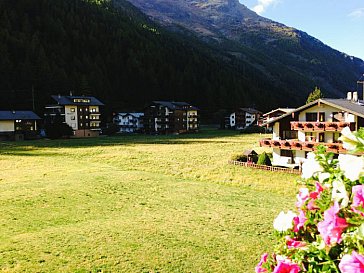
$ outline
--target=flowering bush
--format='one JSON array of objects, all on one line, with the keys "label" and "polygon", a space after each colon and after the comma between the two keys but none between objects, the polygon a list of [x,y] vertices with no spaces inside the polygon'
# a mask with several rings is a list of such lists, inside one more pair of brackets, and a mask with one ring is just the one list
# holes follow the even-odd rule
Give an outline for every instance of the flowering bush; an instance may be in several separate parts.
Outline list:
[{"label": "flowering bush", "polygon": [[298,182],[303,185],[298,192],[295,212],[281,212],[274,221],[273,226],[279,239],[273,255],[263,254],[259,263],[255,269],[256,273],[279,273],[320,272],[364,273],[364,156],[357,156],[364,153],[364,128],[353,134],[349,128],[344,128],[340,139],[343,143],[344,148],[353,154],[340,154],[336,160],[333,153],[326,153],[323,146],[318,147],[317,153],[310,153],[302,166],[302,181]]}]

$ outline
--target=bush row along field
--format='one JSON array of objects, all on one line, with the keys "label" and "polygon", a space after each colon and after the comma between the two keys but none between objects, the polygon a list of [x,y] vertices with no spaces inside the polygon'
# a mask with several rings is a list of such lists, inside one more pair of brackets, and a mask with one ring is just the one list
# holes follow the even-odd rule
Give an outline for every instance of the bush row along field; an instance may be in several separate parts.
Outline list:
[{"label": "bush row along field", "polygon": [[252,272],[262,252],[271,250],[272,237],[272,221],[280,210],[291,207],[294,202],[297,176],[288,174],[259,171],[226,164],[231,156],[252,148],[259,152],[265,151],[259,147],[258,141],[263,135],[240,135],[234,132],[205,129],[198,134],[173,136],[150,136],[140,135],[105,137],[94,139],[47,140],[17,143],[11,142],[0,142],[0,265],[3,272]]}]

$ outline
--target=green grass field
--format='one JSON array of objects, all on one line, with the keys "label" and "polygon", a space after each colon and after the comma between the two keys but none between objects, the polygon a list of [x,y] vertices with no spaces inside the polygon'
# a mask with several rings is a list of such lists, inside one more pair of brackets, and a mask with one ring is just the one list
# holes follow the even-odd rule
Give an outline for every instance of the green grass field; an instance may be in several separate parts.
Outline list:
[{"label": "green grass field", "polygon": [[270,250],[273,240],[272,221],[281,210],[292,207],[295,197],[295,181],[298,176],[254,170],[226,164],[231,156],[252,148],[259,152],[264,151],[258,146],[259,135],[241,135],[231,132],[206,129],[195,135],[167,136],[146,136],[142,135],[109,137],[101,137],[97,139],[45,140],[30,142],[0,142],[0,267],[3,272],[243,272],[253,272],[262,252]]}]

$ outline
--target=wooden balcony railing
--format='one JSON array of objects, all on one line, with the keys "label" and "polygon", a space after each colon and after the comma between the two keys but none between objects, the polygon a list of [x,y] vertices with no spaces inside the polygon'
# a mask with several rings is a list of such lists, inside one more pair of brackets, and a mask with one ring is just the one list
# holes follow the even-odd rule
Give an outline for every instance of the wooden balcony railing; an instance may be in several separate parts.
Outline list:
[{"label": "wooden balcony railing", "polygon": [[355,123],[345,122],[306,122],[294,121],[292,122],[291,123],[291,130],[312,131],[340,131],[344,128],[349,126],[351,130],[355,130]]},{"label": "wooden balcony railing", "polygon": [[326,146],[327,150],[327,152],[342,153],[347,153],[347,150],[343,148],[343,147],[342,143],[333,143],[313,142],[305,141],[305,142],[297,140],[277,140],[267,139],[264,139],[260,140],[260,146],[263,147],[269,147],[282,149],[287,150],[294,150],[315,151],[317,148],[317,146],[322,145]]}]

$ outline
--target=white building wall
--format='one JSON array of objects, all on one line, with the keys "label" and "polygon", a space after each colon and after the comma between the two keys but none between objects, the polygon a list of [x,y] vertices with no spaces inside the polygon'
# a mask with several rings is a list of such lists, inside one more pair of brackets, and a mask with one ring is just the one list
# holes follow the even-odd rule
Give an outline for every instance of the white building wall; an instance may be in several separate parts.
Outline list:
[{"label": "white building wall", "polygon": [[279,140],[280,136],[279,138],[279,122],[275,122],[277,123],[274,123],[273,130],[273,136],[272,136],[274,140]]},{"label": "white building wall", "polygon": [[230,114],[230,127],[235,127],[236,123],[236,116],[235,111],[234,113]]},{"label": "white building wall", "polygon": [[306,113],[315,113],[324,112],[325,114],[325,120],[323,121],[327,121],[329,122],[333,121],[332,118],[332,113],[334,112],[338,112],[342,111],[337,108],[321,103],[320,106],[316,105],[310,108],[303,111],[299,114],[299,121],[306,121]]},{"label": "white building wall", "polygon": [[11,121],[6,120],[4,121],[0,121],[0,132],[13,132],[15,131],[14,120],[9,120]]},{"label": "white building wall", "polygon": [[78,111],[77,106],[73,106],[67,105],[65,107],[65,122],[74,130],[78,130],[78,120],[77,115]]}]

